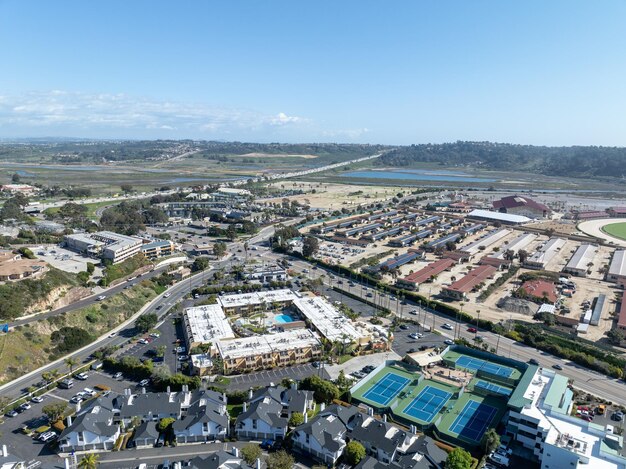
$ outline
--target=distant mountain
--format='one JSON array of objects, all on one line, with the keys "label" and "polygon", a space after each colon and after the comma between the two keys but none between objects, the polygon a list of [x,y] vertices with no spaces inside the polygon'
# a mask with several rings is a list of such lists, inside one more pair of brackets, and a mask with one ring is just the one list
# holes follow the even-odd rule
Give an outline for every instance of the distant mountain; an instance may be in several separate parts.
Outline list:
[{"label": "distant mountain", "polygon": [[569,147],[551,147],[483,142],[460,142],[440,144],[423,144],[399,147],[390,150],[376,161],[377,165],[398,167],[415,166],[421,163],[437,163],[447,166],[456,166],[504,171],[523,171],[545,175],[571,177],[593,177],[622,178],[626,173],[626,148],[620,147],[577,146]]}]

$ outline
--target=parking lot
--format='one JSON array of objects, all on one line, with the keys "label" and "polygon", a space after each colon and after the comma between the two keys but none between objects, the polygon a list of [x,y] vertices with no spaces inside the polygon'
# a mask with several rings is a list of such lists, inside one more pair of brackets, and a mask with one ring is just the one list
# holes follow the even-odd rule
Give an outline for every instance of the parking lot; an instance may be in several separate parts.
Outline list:
[{"label": "parking lot", "polygon": [[93,275],[95,279],[102,277],[102,269],[98,265],[100,261],[85,257],[77,253],[58,246],[39,246],[32,248],[33,253],[40,259],[45,261],[57,269],[72,273],[78,273],[86,270],[88,261],[97,265]]}]

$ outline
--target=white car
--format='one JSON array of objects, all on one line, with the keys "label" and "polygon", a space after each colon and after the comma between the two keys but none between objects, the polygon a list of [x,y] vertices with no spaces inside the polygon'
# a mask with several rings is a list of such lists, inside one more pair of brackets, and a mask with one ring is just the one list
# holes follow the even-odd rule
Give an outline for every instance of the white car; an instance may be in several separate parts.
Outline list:
[{"label": "white car", "polygon": [[448,323],[444,323],[441,327],[444,329],[448,330],[452,330],[453,328],[453,326],[452,325]]},{"label": "white car", "polygon": [[156,332],[154,332],[148,335],[151,335],[149,336],[154,338],[158,338],[160,337],[160,333]]},{"label": "white car", "polygon": [[149,341],[147,339],[143,338],[138,341],[139,344],[144,344],[144,345],[149,343]]},{"label": "white car", "polygon": [[43,402],[44,398],[43,396],[36,396],[32,398],[31,397],[31,402],[35,403],[39,403]]},{"label": "white car", "polygon": [[75,375],[75,378],[79,380],[87,380],[88,378],[88,374],[84,372],[82,372],[80,373]]},{"label": "white car", "polygon": [[444,342],[444,344],[449,345],[454,345],[455,343],[454,341],[450,339],[446,339]]},{"label": "white car", "polygon": [[69,402],[74,404],[78,404],[78,403],[82,402],[83,398],[81,396],[77,395],[76,395],[72,397]]},{"label": "white car", "polygon": [[411,333],[410,335],[409,333],[409,338],[414,339],[419,339],[420,337],[418,333]]},{"label": "white car", "polygon": [[163,295],[165,297],[163,298],[168,298],[172,295],[170,294],[172,293],[168,292]]},{"label": "white car", "polygon": [[144,387],[148,385],[149,384],[149,380],[147,379],[145,379],[141,381],[140,380],[139,385],[140,387]]},{"label": "white car", "polygon": [[46,432],[41,434],[38,439],[44,443],[49,441],[56,437],[56,433],[52,431],[48,431]]},{"label": "white car", "polygon": [[106,299],[106,296],[105,295],[101,295],[97,297],[96,300],[97,301],[102,301]]},{"label": "white car", "polygon": [[98,393],[94,390],[86,387],[85,389],[84,387],[84,391],[86,394],[87,395],[92,397],[96,395]]}]

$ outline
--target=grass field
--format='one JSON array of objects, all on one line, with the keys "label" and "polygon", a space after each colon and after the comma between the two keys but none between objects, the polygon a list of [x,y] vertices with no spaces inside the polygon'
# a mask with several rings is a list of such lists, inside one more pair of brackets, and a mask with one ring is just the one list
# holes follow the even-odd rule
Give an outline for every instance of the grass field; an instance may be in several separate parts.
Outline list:
[{"label": "grass field", "polygon": [[626,240],[626,222],[620,222],[618,223],[614,223],[606,225],[602,227],[602,231],[610,235],[623,240]]}]

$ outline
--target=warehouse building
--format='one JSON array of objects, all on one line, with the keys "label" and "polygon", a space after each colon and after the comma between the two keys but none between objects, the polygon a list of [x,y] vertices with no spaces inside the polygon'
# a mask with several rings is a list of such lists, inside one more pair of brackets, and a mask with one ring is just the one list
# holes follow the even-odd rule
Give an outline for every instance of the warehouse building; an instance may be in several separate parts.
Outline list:
[{"label": "warehouse building", "polygon": [[143,243],[141,238],[122,235],[108,231],[102,231],[93,233],[81,233],[66,235],[63,242],[64,246],[69,249],[91,257],[97,257],[110,261],[114,264],[119,263],[139,253]]},{"label": "warehouse building", "polygon": [[615,250],[607,275],[607,281],[622,283],[626,280],[626,250]]},{"label": "warehouse building", "polygon": [[321,358],[323,350],[321,342],[317,334],[307,329],[298,329],[274,334],[248,337],[231,340],[221,339],[217,340],[216,344],[219,354],[223,360],[224,374],[241,373],[286,366],[304,363]]},{"label": "warehouse building", "polygon": [[188,346],[190,350],[197,345],[211,343],[215,347],[216,339],[234,339],[235,335],[222,309],[219,305],[214,304],[188,308],[185,309],[182,316],[183,320],[184,332]]},{"label": "warehouse building", "polygon": [[589,244],[581,244],[576,251],[563,270],[564,272],[585,278],[592,263],[597,250],[596,246]]},{"label": "warehouse building", "polygon": [[493,277],[498,270],[496,267],[489,265],[480,265],[468,273],[462,278],[454,282],[449,286],[444,287],[441,292],[442,295],[455,300],[464,300],[467,294],[491,277]]},{"label": "warehouse building", "polygon": [[546,269],[546,265],[551,261],[565,244],[565,240],[561,238],[551,238],[531,256],[525,260],[524,266],[531,269],[544,270]]},{"label": "warehouse building", "polygon": [[477,240],[461,248],[460,251],[466,254],[471,258],[472,257],[479,252],[484,250],[490,246],[496,243],[511,233],[511,231],[507,229],[502,229],[500,230],[496,230],[489,232]]},{"label": "warehouse building", "polygon": [[520,225],[532,221],[531,219],[525,216],[486,210],[478,209],[471,211],[467,216],[469,219],[480,220],[491,222],[497,222],[510,225]]}]

